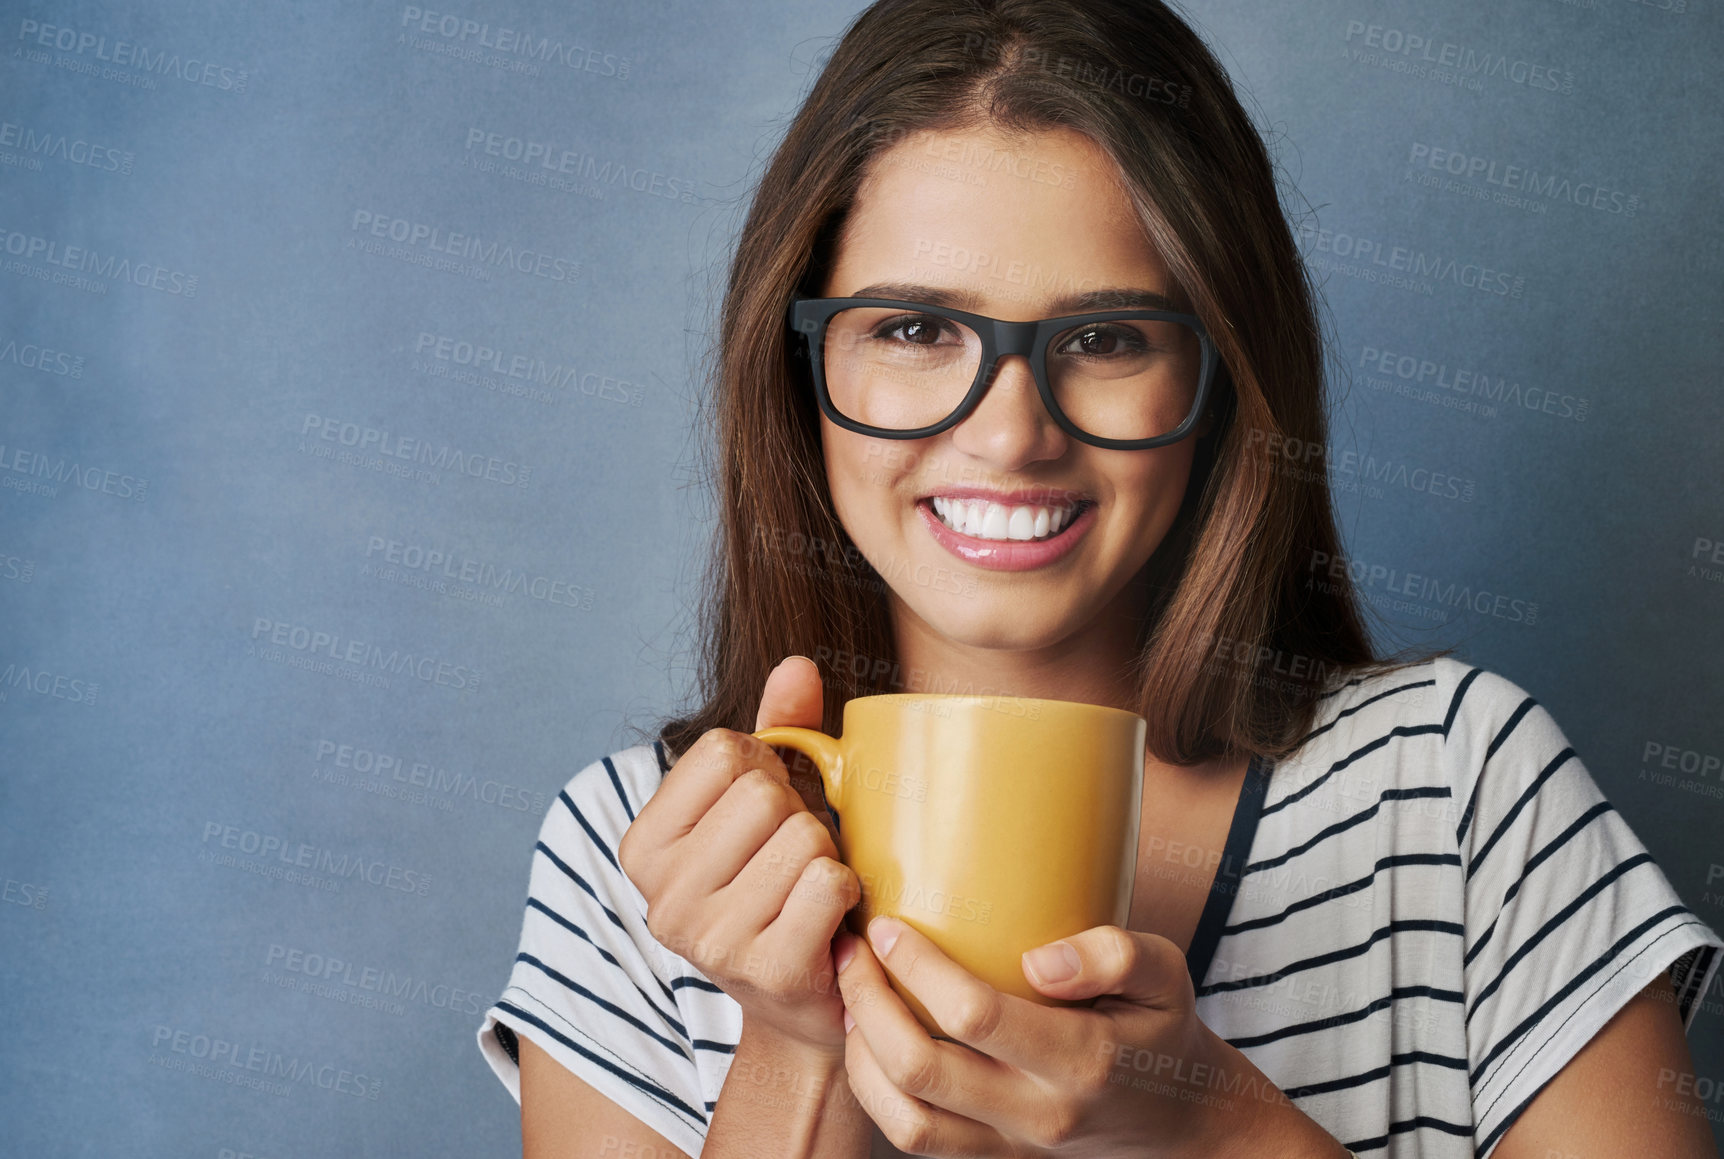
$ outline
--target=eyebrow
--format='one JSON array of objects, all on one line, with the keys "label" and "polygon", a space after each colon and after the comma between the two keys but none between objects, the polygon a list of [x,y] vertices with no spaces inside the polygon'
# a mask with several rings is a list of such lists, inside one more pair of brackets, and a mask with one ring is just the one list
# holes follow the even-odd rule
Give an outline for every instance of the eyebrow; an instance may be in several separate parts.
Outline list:
[{"label": "eyebrow", "polygon": [[[1115,287],[1080,292],[1053,299],[1047,304],[1052,317],[1109,309],[1149,309],[1173,312],[1187,312],[1183,304],[1160,292],[1134,287]],[[895,299],[979,313],[982,295],[973,290],[953,289],[902,282],[880,282],[857,290],[849,297]]]}]

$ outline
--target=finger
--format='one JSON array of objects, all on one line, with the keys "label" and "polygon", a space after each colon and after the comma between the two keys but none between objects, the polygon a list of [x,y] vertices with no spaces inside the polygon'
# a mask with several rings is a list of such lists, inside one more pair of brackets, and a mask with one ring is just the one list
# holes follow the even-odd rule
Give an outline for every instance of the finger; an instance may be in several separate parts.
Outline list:
[{"label": "finger", "polygon": [[933,1038],[890,986],[884,967],[869,945],[859,940],[854,953],[839,975],[839,989],[854,1024],[850,1037],[862,1036],[880,1069],[894,1089],[923,1103],[981,1122],[1003,1125],[1014,1120],[1020,1108],[1040,1102],[1035,1084],[1017,1069],[966,1046]]},{"label": "finger", "polygon": [[857,1029],[846,1036],[845,1067],[846,1078],[857,1101],[880,1129],[882,1135],[899,1151],[913,1155],[942,1156],[1005,1155],[1014,1153],[999,1131],[987,1125],[919,1099],[897,1088],[878,1062],[865,1036]]},{"label": "finger", "polygon": [[995,989],[950,959],[931,940],[902,919],[879,917],[869,924],[869,939],[880,961],[904,989],[916,997],[948,1036],[994,1059],[1033,1074],[1041,1074],[1064,1058],[1087,1057],[1104,1031],[1106,1019],[1092,1011],[1050,1008]]},{"label": "finger", "polygon": [[858,876],[834,857],[822,856],[810,861],[791,888],[778,916],[765,933],[771,939],[807,937],[817,933],[828,943],[834,937],[847,912],[860,901],[861,891]]},{"label": "finger", "polygon": [[789,816],[807,811],[781,772],[756,768],[739,775],[674,850],[675,861],[686,866],[699,866],[702,876],[717,889],[731,883],[771,840]]},{"label": "finger", "polygon": [[787,779],[787,772],[773,748],[748,734],[722,728],[705,731],[674,763],[658,788],[644,804],[629,832],[641,831],[636,840],[665,849],[687,836],[737,779],[751,769],[761,769]]},{"label": "finger", "polygon": [[837,853],[829,835],[813,816],[798,805],[794,811],[787,814],[760,847],[758,851],[713,900],[726,911],[749,915],[752,928],[763,929],[778,919],[807,867],[817,858],[837,859]]},{"label": "finger", "polygon": [[1023,954],[1024,977],[1044,995],[1065,999],[1080,999],[1108,995],[1153,1008],[1177,1011],[1195,1003],[1194,992],[1184,954],[1172,941],[1155,934],[1127,931],[1115,926],[1099,926]]}]

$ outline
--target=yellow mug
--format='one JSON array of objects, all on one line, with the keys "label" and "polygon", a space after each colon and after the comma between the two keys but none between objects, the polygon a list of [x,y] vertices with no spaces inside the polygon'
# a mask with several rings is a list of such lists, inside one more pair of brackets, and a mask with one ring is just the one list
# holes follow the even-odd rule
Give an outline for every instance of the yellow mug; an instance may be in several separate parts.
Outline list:
[{"label": "yellow mug", "polygon": [[[1128,921],[1135,872],[1147,726],[1142,716],[1116,708],[1049,699],[941,694],[889,694],[855,698],[845,703],[841,738],[790,725],[754,731],[758,739],[802,752],[817,766],[837,826],[840,857],[860,878],[862,897],[849,922],[857,934],[879,913],[898,917],[930,938],[951,959],[998,990],[1046,1005],[1072,1005],[1044,997],[1022,975],[1021,953],[1089,928]],[[893,978],[892,986],[928,1031],[945,1036],[935,1018]]]}]

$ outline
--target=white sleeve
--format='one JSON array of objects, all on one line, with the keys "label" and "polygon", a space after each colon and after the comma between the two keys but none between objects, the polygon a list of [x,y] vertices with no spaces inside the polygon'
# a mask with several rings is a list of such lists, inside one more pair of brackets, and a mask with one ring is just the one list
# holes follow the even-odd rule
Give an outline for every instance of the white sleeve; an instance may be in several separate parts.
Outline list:
[{"label": "white sleeve", "polygon": [[644,921],[644,900],[616,863],[617,842],[639,805],[609,757],[583,768],[551,804],[534,848],[519,950],[506,987],[478,1030],[478,1045],[495,1073],[519,1103],[518,1036],[528,1037],[561,1065],[688,1154],[700,1154],[708,1118],[685,1021],[671,987],[660,975],[661,954]]},{"label": "white sleeve", "polygon": [[1606,799],[1548,712],[1511,681],[1476,668],[1458,686],[1448,742],[1463,810],[1456,833],[1465,876],[1464,996],[1469,1072],[1473,1094],[1476,1154],[1484,1158],[1531,1100],[1628,1001],[1661,973],[1671,973],[1684,1026],[1691,1025],[1724,941],[1684,904],[1652,856]]}]

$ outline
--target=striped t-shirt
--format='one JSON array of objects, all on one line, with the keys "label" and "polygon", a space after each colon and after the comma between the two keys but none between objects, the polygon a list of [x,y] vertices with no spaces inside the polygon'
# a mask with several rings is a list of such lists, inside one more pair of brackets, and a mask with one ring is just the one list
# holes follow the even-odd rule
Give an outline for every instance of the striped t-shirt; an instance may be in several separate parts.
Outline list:
[{"label": "striped t-shirt", "polygon": [[[1505,678],[1446,657],[1389,673],[1340,682],[1321,700],[1316,729],[1283,761],[1252,760],[1204,912],[1188,955],[1204,1023],[1236,1047],[1319,1124],[1361,1157],[1486,1157],[1531,1098],[1635,995],[1662,972],[1670,973],[1684,1026],[1692,1026],[1724,942],[1685,905],[1623,818],[1609,804],[1546,710]],[[689,963],[659,945],[646,928],[644,899],[616,864],[617,841],[668,769],[662,744],[617,751],[579,771],[549,809],[534,851],[520,946],[507,986],[477,1032],[481,1052],[518,1102],[517,1034],[528,1036],[562,1065],[693,1157],[698,1155],[740,1033],[740,1007]],[[1252,1098],[1242,1077],[1157,1066],[1148,1051],[1117,1057],[1115,1082],[1174,1097]],[[1150,851],[1156,874],[1191,872],[1189,850]]]}]

